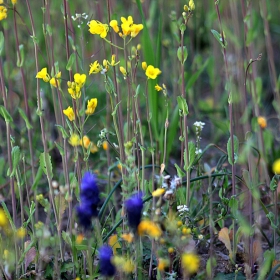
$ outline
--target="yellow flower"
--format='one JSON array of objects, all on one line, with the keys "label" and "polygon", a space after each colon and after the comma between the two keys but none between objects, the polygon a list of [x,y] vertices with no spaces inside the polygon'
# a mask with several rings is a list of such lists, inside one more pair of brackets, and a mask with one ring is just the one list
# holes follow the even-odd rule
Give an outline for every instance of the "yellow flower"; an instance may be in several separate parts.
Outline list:
[{"label": "yellow flower", "polygon": [[78,146],[80,143],[80,138],[78,134],[74,133],[70,136],[70,137],[69,141],[70,145],[74,146]]},{"label": "yellow flower", "polygon": [[0,6],[0,21],[7,18],[7,8],[4,6]]},{"label": "yellow flower", "polygon": [[126,17],[121,17],[121,20],[122,24],[121,25],[123,37],[124,36],[130,35],[131,31],[131,27],[133,24],[133,20],[132,16],[128,16],[128,19],[124,18]]},{"label": "yellow flower", "polygon": [[14,6],[17,2],[17,0],[11,0],[11,1]]},{"label": "yellow flower", "polygon": [[91,20],[88,25],[89,27],[89,31],[91,34],[95,34],[100,35],[101,38],[105,38],[107,35],[109,28],[110,27],[106,24],[103,24],[100,22],[96,20]]},{"label": "yellow flower", "polygon": [[278,174],[280,174],[280,159],[278,159],[275,161],[274,162],[272,166],[273,173]]},{"label": "yellow flower", "polygon": [[95,153],[98,152],[98,147],[96,146],[97,145],[92,142],[90,142],[90,151],[91,153]]},{"label": "yellow flower", "polygon": [[169,247],[168,249],[168,253],[171,254],[175,253],[174,252],[174,248],[173,247]]},{"label": "yellow flower", "polygon": [[63,113],[67,116],[70,121],[74,121],[75,119],[75,115],[72,107],[69,106],[67,109],[63,110]]},{"label": "yellow flower", "polygon": [[137,36],[139,32],[143,29],[143,24],[133,24],[130,29],[131,29],[131,37],[133,37],[133,38]]},{"label": "yellow flower", "polygon": [[165,189],[163,188],[158,188],[158,189],[152,192],[152,196],[155,197],[159,197],[165,193]]},{"label": "yellow flower", "polygon": [[108,142],[106,141],[105,140],[102,144],[102,146],[105,151],[108,150]]},{"label": "yellow flower", "polygon": [[[81,88],[84,84],[83,81],[84,79],[84,83],[86,78],[86,76],[85,74],[81,75],[79,74],[78,73],[73,76],[75,80],[75,76],[78,83],[74,82],[72,82],[68,81],[67,84],[68,88],[68,92],[74,100],[81,97]],[[84,75],[85,77],[81,78],[82,77],[79,77]],[[77,76],[76,76],[77,74],[79,75]]]},{"label": "yellow flower", "polygon": [[111,62],[110,63],[108,62],[109,65],[114,66],[115,66],[120,63],[120,61],[116,62],[115,59],[116,55],[114,53],[111,58]]},{"label": "yellow flower", "polygon": [[0,209],[0,227],[4,228],[5,227],[8,225],[8,218],[7,218],[5,213],[3,209],[1,207]]},{"label": "yellow flower", "polygon": [[26,235],[26,229],[22,227],[21,227],[17,230],[17,234],[16,232],[18,238],[21,239],[23,239]]},{"label": "yellow flower", "polygon": [[108,244],[112,247],[114,255],[117,253],[117,249],[121,248],[119,241],[118,243],[118,238],[117,234],[113,234],[115,235],[112,235],[109,237]]},{"label": "yellow flower", "polygon": [[144,60],[144,62],[142,62],[142,69],[145,71],[147,68],[147,64]]},{"label": "yellow flower", "polygon": [[160,237],[162,234],[162,232],[159,226],[153,222],[148,220],[143,220],[145,221],[141,221],[137,229],[140,236],[144,235],[145,233],[151,237],[156,239]]},{"label": "yellow flower", "polygon": [[193,0],[190,0],[189,2],[189,6],[190,10],[193,10],[191,11],[195,10],[195,5]]},{"label": "yellow flower", "polygon": [[189,228],[184,227],[182,230],[182,234],[185,235],[187,235],[191,233],[191,229]]},{"label": "yellow flower", "polygon": [[134,235],[131,233],[124,233],[126,234],[122,234],[121,238],[127,242],[130,243],[132,243],[134,239]]},{"label": "yellow flower", "polygon": [[162,74],[161,73],[160,69],[153,67],[155,66],[149,65],[147,68],[145,73],[148,78],[151,79],[156,79],[158,75]]},{"label": "yellow flower", "polygon": [[198,271],[200,262],[199,257],[194,253],[190,252],[188,253],[183,253],[182,255],[181,264],[183,269],[186,274],[190,275]]},{"label": "yellow flower", "polygon": [[76,238],[76,242],[77,244],[81,244],[82,243],[84,239],[84,235],[82,234],[78,234]]},{"label": "yellow flower", "polygon": [[58,86],[59,88],[60,84],[61,72],[59,72],[54,76],[56,77],[52,77],[49,82],[50,82],[50,83],[53,87],[57,87]]},{"label": "yellow flower", "polygon": [[263,129],[267,127],[267,122],[265,117],[259,116],[257,120],[258,123],[261,128]]},{"label": "yellow flower", "polygon": [[81,88],[83,87],[86,81],[86,76],[87,75],[83,74],[76,73],[74,76],[74,80],[77,86],[79,86]]},{"label": "yellow flower", "polygon": [[114,256],[112,259],[112,261],[118,270],[123,271],[123,272],[128,274],[133,272],[135,268],[135,266],[132,260],[130,259],[126,259],[125,257],[119,256]]},{"label": "yellow flower", "polygon": [[160,91],[164,89],[163,88],[157,84],[155,87],[156,91]]},{"label": "yellow flower", "polygon": [[169,260],[167,259],[159,258],[158,262],[158,266],[157,267],[159,271],[164,271],[166,267],[167,268],[169,265]]},{"label": "yellow flower", "polygon": [[90,66],[89,75],[94,74],[95,74],[99,73],[102,69],[98,61],[93,62],[95,63],[90,64]]},{"label": "yellow flower", "polygon": [[83,145],[87,150],[89,147],[91,142],[88,136],[84,135],[82,139],[80,141],[80,145]]},{"label": "yellow flower", "polygon": [[113,29],[117,34],[119,32],[119,28],[117,20],[111,20],[109,25],[110,25]]},{"label": "yellow flower", "polygon": [[120,66],[120,68],[119,68],[121,73],[125,76],[127,75],[126,69],[124,67]]},{"label": "yellow flower", "polygon": [[87,108],[85,112],[88,115],[92,115],[94,112],[96,108],[97,104],[97,98],[93,98],[89,100],[88,101]]},{"label": "yellow flower", "polygon": [[[37,73],[36,78],[43,79],[44,82],[48,82],[50,81],[50,77],[48,73],[47,74],[47,69],[46,67],[44,68],[40,71]],[[1,10],[0,13],[1,14]],[[1,18],[1,15],[0,16]]]}]

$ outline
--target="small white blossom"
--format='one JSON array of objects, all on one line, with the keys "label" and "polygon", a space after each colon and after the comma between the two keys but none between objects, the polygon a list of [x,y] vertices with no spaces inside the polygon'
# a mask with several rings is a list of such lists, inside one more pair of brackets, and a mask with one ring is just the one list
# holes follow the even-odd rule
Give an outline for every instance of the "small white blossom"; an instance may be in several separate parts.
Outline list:
[{"label": "small white blossom", "polygon": [[179,213],[185,212],[188,212],[189,210],[189,208],[185,205],[179,205],[178,204],[177,209]]}]

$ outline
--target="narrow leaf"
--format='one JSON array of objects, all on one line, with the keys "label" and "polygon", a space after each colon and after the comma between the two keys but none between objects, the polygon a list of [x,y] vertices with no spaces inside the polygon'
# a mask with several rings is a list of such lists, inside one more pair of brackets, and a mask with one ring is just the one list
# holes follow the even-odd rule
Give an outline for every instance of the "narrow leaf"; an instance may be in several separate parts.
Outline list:
[{"label": "narrow leaf", "polygon": [[10,175],[10,177],[14,176],[16,172],[16,168],[17,169],[20,158],[20,148],[18,146],[14,146],[16,147],[13,147],[11,154],[12,154],[12,171]]},{"label": "narrow leaf", "polygon": [[231,165],[235,164],[237,162],[238,156],[239,146],[239,142],[238,138],[234,135],[233,137],[234,143],[234,160],[232,157],[232,149],[231,138],[229,138],[227,145],[228,160]]},{"label": "narrow leaf", "polygon": [[28,118],[25,113],[21,108],[18,108],[18,110],[21,116],[24,120],[27,128],[29,130],[33,128],[28,119]]}]

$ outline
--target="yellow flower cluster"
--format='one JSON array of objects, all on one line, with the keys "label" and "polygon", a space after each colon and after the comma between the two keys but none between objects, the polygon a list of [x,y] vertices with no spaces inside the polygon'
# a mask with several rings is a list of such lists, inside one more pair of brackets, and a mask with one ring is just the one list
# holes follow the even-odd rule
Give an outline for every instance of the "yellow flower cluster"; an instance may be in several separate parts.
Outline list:
[{"label": "yellow flower cluster", "polygon": [[55,76],[51,78],[47,71],[47,69],[46,67],[37,73],[36,78],[41,79],[45,82],[49,82],[53,87],[60,87],[61,73],[62,72],[58,72]]},{"label": "yellow flower cluster", "polygon": [[117,269],[127,274],[129,274],[133,272],[135,268],[135,266],[132,260],[133,259],[126,259],[125,257],[119,256],[114,256],[112,260]]},{"label": "yellow flower cluster", "polygon": [[91,20],[88,24],[89,28],[89,32],[92,34],[95,34],[100,35],[101,38],[105,38],[107,35],[109,28],[110,27],[106,24],[104,24],[96,20]]},{"label": "yellow flower cluster", "polygon": [[81,96],[81,90],[83,87],[86,81],[86,76],[87,75],[83,74],[76,73],[74,76],[74,82],[69,81],[67,82],[68,88],[68,92],[74,100],[75,99],[79,99]]},{"label": "yellow flower cluster", "polygon": [[190,0],[189,3],[189,5],[184,5],[184,10],[190,12],[194,10],[195,10],[195,5],[193,0]]},{"label": "yellow flower cluster", "polygon": [[96,74],[100,72],[103,74],[104,74],[109,70],[109,66],[111,66],[113,67],[120,63],[118,62],[116,62],[116,56],[114,53],[111,58],[111,61],[109,61],[105,59],[103,61],[103,67],[100,65],[98,61],[94,61],[96,62],[90,64],[90,66],[89,75],[94,74]]},{"label": "yellow flower cluster", "polygon": [[0,5],[0,21],[2,21],[2,20],[7,18],[7,8],[4,6]]},{"label": "yellow flower cluster", "polygon": [[143,24],[134,24],[134,22],[132,16],[128,16],[127,20],[125,17],[121,17],[121,33],[120,30],[119,25],[117,20],[111,20],[109,25],[110,25],[115,32],[119,34],[120,37],[125,37],[130,35],[132,38],[136,37],[143,28]]},{"label": "yellow flower cluster", "polygon": [[89,137],[85,135],[84,137],[83,135],[83,139],[79,140],[79,144],[87,149],[90,149],[91,154],[92,153],[96,153],[98,150],[97,146],[91,141],[90,141]]},{"label": "yellow flower cluster", "polygon": [[88,99],[87,108],[85,112],[87,115],[92,115],[94,113],[97,106],[98,100],[97,102],[97,98],[93,98],[89,100]]}]

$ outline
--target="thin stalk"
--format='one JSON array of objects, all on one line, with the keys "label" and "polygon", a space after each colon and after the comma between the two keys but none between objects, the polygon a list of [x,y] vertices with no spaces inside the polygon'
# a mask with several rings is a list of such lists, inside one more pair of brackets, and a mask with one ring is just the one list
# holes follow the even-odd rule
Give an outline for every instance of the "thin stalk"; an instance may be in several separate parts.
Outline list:
[{"label": "thin stalk", "polygon": [[[234,131],[233,126],[234,128],[233,119],[233,107],[231,93],[230,87],[228,87],[228,92],[229,108],[230,128],[231,151],[231,156],[233,160],[232,167],[232,195],[235,196],[236,194],[235,180],[235,176],[234,147]],[[220,32],[223,45],[225,46],[225,40],[222,25],[220,13],[218,3],[217,1],[214,1],[215,6],[220,28]],[[224,61],[225,64],[226,82],[230,82],[228,67],[227,57],[226,48],[222,48]],[[236,223],[234,219],[233,220],[233,248],[236,248],[236,240],[235,236],[236,230]],[[233,258],[235,261],[235,253],[234,251]]]}]

